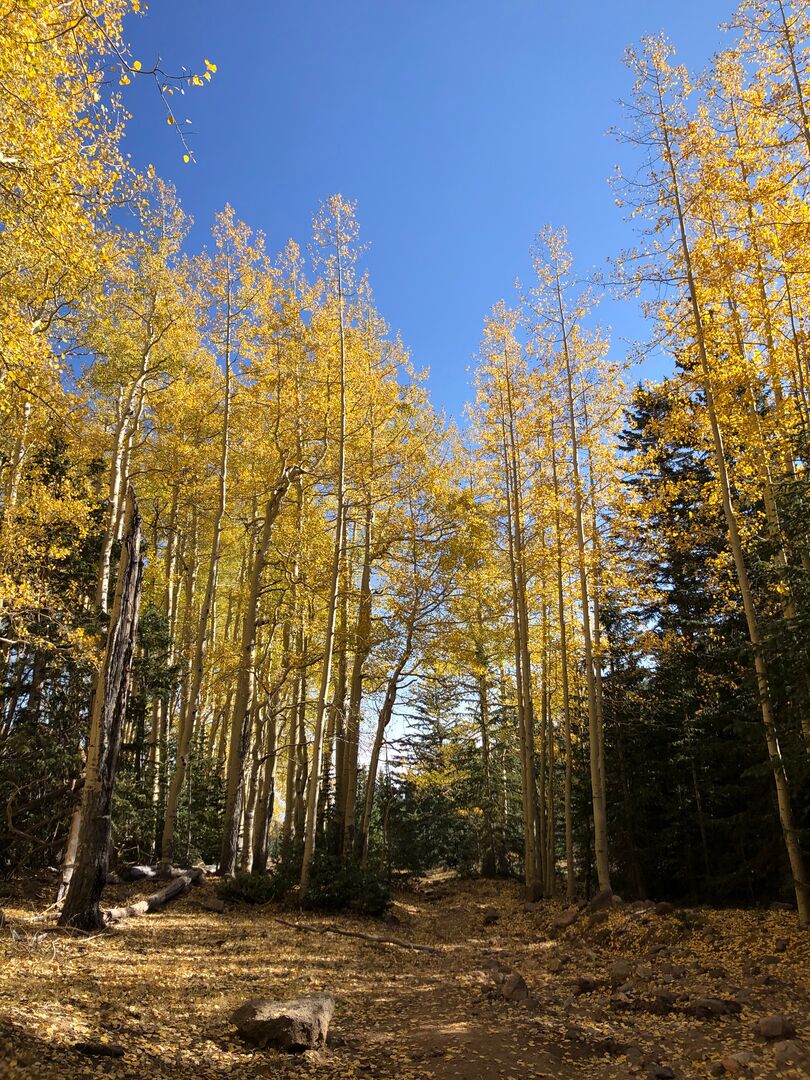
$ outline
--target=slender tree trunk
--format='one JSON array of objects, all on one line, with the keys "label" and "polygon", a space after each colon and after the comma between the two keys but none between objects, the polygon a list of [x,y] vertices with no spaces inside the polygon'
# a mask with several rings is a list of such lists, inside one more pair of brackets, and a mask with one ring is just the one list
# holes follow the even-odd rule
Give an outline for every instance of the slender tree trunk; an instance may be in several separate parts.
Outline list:
[{"label": "slender tree trunk", "polygon": [[594,849],[599,889],[610,889],[610,881],[607,830],[605,779],[601,765],[602,741],[594,663],[583,515],[583,495],[579,464],[579,443],[574,403],[573,376],[568,339],[568,327],[563,305],[561,279],[557,276],[555,281],[562,340],[566,381],[567,401],[574,493],[575,523],[579,578],[589,725],[589,752],[594,834]]},{"label": "slender tree trunk", "polygon": [[324,718],[331,678],[340,572],[344,534],[345,499],[346,425],[346,350],[342,266],[342,243],[339,235],[336,246],[337,270],[337,291],[339,342],[339,419],[337,475],[335,496],[336,507],[335,535],[324,643],[324,658],[317,702],[307,797],[303,856],[300,881],[300,892],[303,897],[307,894],[316,838],[316,817],[320,776]]},{"label": "slender tree trunk", "polygon": [[274,525],[290,485],[300,474],[300,467],[284,465],[266,505],[263,522],[251,568],[247,600],[243,621],[240,654],[240,665],[233,718],[231,723],[222,847],[221,846],[219,869],[224,876],[233,876],[236,866],[243,793],[243,767],[255,688],[255,654],[261,582]]},{"label": "slender tree trunk", "polygon": [[230,316],[226,321],[226,341],[224,375],[224,404],[222,438],[219,467],[218,499],[212,529],[212,537],[206,586],[198,624],[191,668],[191,678],[184,711],[180,719],[175,767],[169,789],[161,842],[161,862],[164,866],[172,863],[174,834],[178,803],[183,786],[198,715],[198,707],[205,668],[209,625],[214,607],[223,522],[227,503],[227,486],[230,437]]}]

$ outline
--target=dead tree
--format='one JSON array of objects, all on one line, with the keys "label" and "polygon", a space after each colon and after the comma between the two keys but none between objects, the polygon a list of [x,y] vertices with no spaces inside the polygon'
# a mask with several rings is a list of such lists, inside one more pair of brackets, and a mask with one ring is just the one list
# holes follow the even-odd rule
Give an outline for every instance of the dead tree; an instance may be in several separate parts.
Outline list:
[{"label": "dead tree", "polygon": [[68,875],[67,889],[59,921],[61,925],[90,930],[104,925],[99,903],[108,872],[112,801],[128,694],[133,647],[137,628],[143,565],[141,554],[141,520],[134,492],[130,486],[127,491],[124,532],[112,613],[91,712],[86,771],[81,803],[75,864]]}]

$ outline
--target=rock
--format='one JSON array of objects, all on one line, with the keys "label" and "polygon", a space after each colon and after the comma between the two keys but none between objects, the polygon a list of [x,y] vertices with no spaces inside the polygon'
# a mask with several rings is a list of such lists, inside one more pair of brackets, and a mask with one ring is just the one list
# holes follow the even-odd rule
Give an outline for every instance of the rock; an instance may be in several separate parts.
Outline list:
[{"label": "rock", "polygon": [[768,1040],[788,1040],[793,1038],[796,1033],[795,1027],[783,1014],[774,1014],[758,1020],[754,1027],[755,1033]]},{"label": "rock", "polygon": [[200,906],[206,910],[218,913],[223,913],[225,910],[225,902],[221,898],[205,896],[200,901]]},{"label": "rock", "polygon": [[698,998],[687,1006],[684,1011],[688,1015],[701,1019],[707,1019],[727,1015],[735,1015],[741,1013],[741,1007],[738,1002],[730,999],[708,998]]},{"label": "rock", "polygon": [[613,891],[609,888],[599,890],[589,902],[587,906],[588,912],[592,913],[608,907],[613,903]]},{"label": "rock", "polygon": [[329,1024],[333,1016],[335,1004],[334,997],[327,993],[315,993],[288,1000],[253,999],[234,1011],[230,1019],[246,1039],[262,1048],[269,1046],[288,1052],[299,1052],[325,1045]]},{"label": "rock", "polygon": [[504,999],[515,1002],[527,1002],[530,996],[527,985],[520,973],[508,967],[499,965],[495,961],[487,965],[495,988]]},{"label": "rock", "polygon": [[727,1055],[722,1058],[720,1062],[723,1068],[724,1073],[730,1075],[741,1075],[747,1070],[748,1066],[752,1059],[752,1055],[746,1051],[739,1051],[739,1052]]},{"label": "rock", "polygon": [[777,954],[785,953],[787,949],[788,945],[788,940],[784,938],[777,938],[774,947]]},{"label": "rock", "polygon": [[610,1007],[616,1009],[632,1009],[635,1003],[633,999],[625,992],[618,992],[611,995],[610,1000]]},{"label": "rock", "polygon": [[89,1056],[109,1057],[119,1059],[124,1056],[125,1052],[123,1047],[113,1044],[94,1042],[77,1042],[73,1048],[79,1053]]},{"label": "rock", "polygon": [[794,1040],[784,1040],[774,1043],[774,1058],[776,1066],[791,1065],[801,1065],[807,1060],[808,1055],[803,1046],[798,1042]]},{"label": "rock", "polygon": [[655,904],[653,909],[653,913],[659,916],[665,916],[673,914],[675,911],[674,905],[669,902],[663,901]]},{"label": "rock", "polygon": [[626,959],[620,958],[610,965],[608,969],[608,976],[610,981],[613,986],[619,986],[626,982],[632,973],[634,965]]},{"label": "rock", "polygon": [[529,997],[529,993],[527,985],[522,976],[516,971],[510,972],[501,985],[500,990],[503,997],[508,1001],[521,1002],[527,1001]]},{"label": "rock", "polygon": [[677,1000],[676,995],[672,992],[664,988],[656,988],[653,992],[653,999],[650,1007],[652,1012],[662,1015],[666,1014],[672,1011]]},{"label": "rock", "polygon": [[488,926],[493,925],[499,921],[500,917],[500,912],[494,908],[487,908],[483,915],[483,925]]},{"label": "rock", "polygon": [[575,923],[579,917],[580,913],[579,908],[571,907],[563,911],[555,916],[552,921],[552,925],[558,929],[566,929]]}]

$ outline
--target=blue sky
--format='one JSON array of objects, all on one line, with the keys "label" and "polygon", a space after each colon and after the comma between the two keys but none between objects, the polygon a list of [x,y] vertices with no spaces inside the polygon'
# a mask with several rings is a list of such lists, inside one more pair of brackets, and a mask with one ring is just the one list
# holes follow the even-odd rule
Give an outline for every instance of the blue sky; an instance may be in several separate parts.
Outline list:
[{"label": "blue sky", "polygon": [[[543,224],[566,225],[579,269],[588,270],[630,242],[630,228],[615,205],[606,179],[628,153],[607,132],[621,121],[620,98],[629,96],[630,78],[622,62],[623,49],[644,34],[664,30],[675,43],[683,62],[700,68],[724,42],[718,27],[735,6],[728,0],[450,0],[155,0],[145,18],[132,17],[127,28],[133,55],[147,68],[159,53],[166,70],[200,66],[206,56],[218,65],[217,77],[203,90],[189,91],[177,114],[191,117],[196,164],[183,165],[181,149],[145,79],[126,89],[126,101],[134,115],[125,142],[137,166],[153,162],[160,176],[175,183],[185,208],[196,218],[191,247],[204,243],[214,212],[230,201],[240,217],[266,233],[270,250],[279,250],[290,235],[304,244],[318,201],[337,190],[356,201],[377,305],[394,330],[400,331],[417,367],[430,367],[432,399],[458,417],[469,394],[468,373],[488,309],[501,297],[511,298],[514,279],[528,275],[528,246]],[[616,351],[626,351],[621,337],[635,337],[642,329],[633,307],[610,304],[603,309]]]}]

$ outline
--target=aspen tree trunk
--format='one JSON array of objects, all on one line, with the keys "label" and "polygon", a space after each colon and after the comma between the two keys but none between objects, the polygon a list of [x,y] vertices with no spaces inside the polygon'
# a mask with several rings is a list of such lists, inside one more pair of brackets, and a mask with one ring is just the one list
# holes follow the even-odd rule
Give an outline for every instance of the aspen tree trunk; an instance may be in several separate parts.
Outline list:
[{"label": "aspen tree trunk", "polygon": [[515,673],[517,716],[521,751],[522,802],[524,830],[524,875],[528,900],[535,900],[538,887],[536,867],[536,794],[534,778],[533,749],[533,722],[528,706],[531,689],[526,686],[526,680],[522,642],[522,624],[519,595],[521,583],[518,570],[518,561],[515,542],[515,526],[512,490],[513,482],[504,422],[503,448],[509,560],[512,592],[513,636],[515,659]]},{"label": "aspen tree trunk", "polygon": [[[324,837],[329,809],[333,761],[336,765],[344,754],[338,752],[336,744],[338,740],[343,744],[345,732],[345,713],[347,682],[347,659],[348,597],[352,574],[351,560],[347,550],[347,536],[348,520],[344,516],[341,567],[339,578],[339,594],[338,621],[336,633],[336,645],[338,656],[331,704],[328,711],[328,718],[322,758],[316,826]],[[340,830],[336,827],[335,834],[330,839],[334,846]],[[336,773],[335,789],[338,796],[340,787]]]},{"label": "aspen tree trunk", "polygon": [[120,414],[114,430],[112,456],[108,486],[106,523],[103,535],[96,592],[96,607],[103,613],[108,612],[108,600],[111,559],[125,476],[122,468],[127,442],[134,429],[135,417],[135,404],[147,381],[152,350],[156,339],[154,329],[154,297],[151,297],[146,320],[146,338],[140,356],[139,372],[121,399]]},{"label": "aspen tree trunk", "polygon": [[305,896],[308,890],[312,860],[314,855],[324,718],[331,678],[339,584],[344,532],[345,501],[346,423],[346,341],[344,319],[342,252],[342,241],[338,235],[336,247],[338,323],[339,337],[339,417],[335,536],[324,643],[324,658],[317,702],[307,797],[303,855],[300,882],[300,895]]},{"label": "aspen tree trunk", "polygon": [[253,831],[259,780],[260,760],[260,747],[263,741],[262,711],[254,695],[250,729],[252,736],[249,747],[251,762],[241,830],[239,869],[242,873],[250,872],[252,867],[253,847]]},{"label": "aspen tree trunk", "polygon": [[125,532],[107,641],[93,701],[88,742],[88,757],[81,806],[81,821],[78,832],[78,849],[74,868],[70,876],[60,918],[60,925],[92,930],[103,925],[99,902],[107,878],[111,829],[112,800],[128,693],[133,647],[137,629],[143,564],[141,553],[141,520],[134,492],[128,488]]},{"label": "aspen tree trunk", "polygon": [[497,871],[497,860],[494,822],[497,811],[493,794],[492,771],[492,758],[490,740],[489,690],[487,676],[487,666],[483,635],[484,628],[480,600],[477,609],[479,635],[476,644],[476,655],[479,669],[476,680],[479,702],[479,725],[482,743],[482,765],[484,776],[484,834],[485,842],[481,870],[482,876],[494,877]]},{"label": "aspen tree trunk", "polygon": [[343,798],[340,805],[338,823],[341,828],[341,852],[345,858],[350,858],[354,850],[358,773],[359,739],[364,667],[370,651],[370,641],[372,614],[371,573],[372,565],[371,548],[372,513],[370,495],[366,505],[363,556],[352,669],[350,683],[341,784]]},{"label": "aspen tree trunk", "polygon": [[23,421],[12,452],[8,480],[6,487],[6,496],[0,519],[0,525],[5,525],[12,518],[17,502],[23,462],[25,457],[27,436],[31,411],[31,402],[25,402],[23,409]]},{"label": "aspen tree trunk", "polygon": [[784,9],[783,0],[777,0],[777,4],[781,18],[781,29],[784,40],[797,100],[798,109],[801,122],[800,126],[808,154],[810,160],[810,117],[804,97],[804,92],[796,55],[796,44],[791,26]]},{"label": "aspen tree trunk", "polygon": [[594,849],[599,889],[610,889],[610,879],[607,834],[605,780],[601,762],[602,734],[600,724],[591,629],[589,593],[586,565],[586,553],[583,517],[583,496],[579,465],[579,444],[574,403],[573,377],[569,347],[567,322],[564,311],[560,279],[558,274],[554,276],[561,331],[566,380],[566,390],[574,487],[575,521],[585,665],[589,726],[589,752],[594,834]]},{"label": "aspen tree trunk", "polygon": [[[306,814],[306,797],[308,773],[308,751],[306,725],[308,698],[308,673],[305,667],[302,672],[296,724],[297,737],[296,748],[295,789],[293,804],[294,845],[297,853],[303,853],[304,833]],[[304,649],[307,649],[308,635],[304,635]]]},{"label": "aspen tree trunk", "polygon": [[223,835],[219,866],[220,873],[225,876],[233,876],[236,866],[243,793],[243,767],[248,738],[255,686],[255,654],[261,584],[273,528],[290,485],[301,473],[300,467],[284,465],[274,488],[265,506],[264,518],[250,573],[248,592],[242,628],[239,673],[230,735]]},{"label": "aspen tree trunk", "polygon": [[[282,846],[284,857],[288,859],[292,846],[295,811],[296,779],[298,752],[299,703],[302,696],[302,684],[304,676],[303,665],[294,678],[289,713],[285,792],[285,808],[282,826]],[[299,625],[297,637],[297,653],[301,658],[303,646],[303,632]]]},{"label": "aspen tree trunk", "polygon": [[[770,538],[774,548],[776,562],[782,571],[782,578],[788,590],[782,601],[783,617],[788,624],[795,624],[797,613],[788,575],[789,561],[774,491],[774,487],[769,464],[765,452],[753,389],[749,382],[747,386],[748,412],[757,430],[755,439],[754,454],[759,474],[760,488]],[[731,313],[737,350],[741,360],[747,367],[747,358],[744,339],[738,311],[733,298],[727,297],[727,304]],[[810,706],[806,703],[801,710],[800,721],[806,752],[810,754]],[[804,664],[805,690],[810,691],[810,677]],[[795,646],[806,654],[803,641],[799,639]],[[809,693],[806,701],[810,701]]]},{"label": "aspen tree trunk", "polygon": [[221,545],[222,528],[227,502],[228,463],[230,440],[230,305],[226,317],[224,368],[224,404],[222,438],[219,467],[218,499],[212,529],[212,536],[207,579],[197,630],[191,669],[191,680],[183,714],[180,719],[175,767],[169,789],[161,841],[160,863],[165,866],[172,862],[174,835],[179,797],[182,791],[198,716],[198,707],[205,668],[209,625],[214,607]]},{"label": "aspen tree trunk", "polygon": [[[264,748],[264,758],[262,780],[257,802],[253,846],[252,873],[257,874],[264,874],[268,868],[270,828],[272,822],[275,800],[275,781],[277,758],[277,740],[279,731],[278,710],[280,696],[277,692],[270,702],[270,713],[267,719]],[[285,731],[285,725],[281,724],[281,733]]]},{"label": "aspen tree trunk", "polygon": [[678,237],[685,268],[690,305],[700,366],[701,380],[711,431],[715,462],[725,519],[752,650],[764,733],[776,789],[780,820],[795,890],[799,920],[802,925],[810,925],[810,888],[805,873],[803,855],[793,817],[789,784],[776,729],[762,639],[735,509],[733,501],[722,433],[716,411],[703,321],[693,269],[691,248],[688,240],[678,175],[675,168],[672,144],[660,82],[657,82],[658,104],[657,120],[664,145],[666,162],[672,187],[673,206],[678,228]]},{"label": "aspen tree trunk", "polygon": [[560,656],[565,752],[564,803],[566,866],[566,898],[570,904],[575,897],[575,876],[573,838],[572,787],[573,763],[570,694],[568,659],[567,630],[563,568],[562,537],[560,507],[560,489],[557,468],[553,418],[551,424],[551,457],[555,512],[555,534],[558,620],[560,633]]},{"label": "aspen tree trunk", "polygon": [[413,621],[411,621],[402,655],[388,680],[384,702],[380,711],[369,764],[363,811],[357,842],[357,847],[363,867],[367,864],[369,851],[369,833],[380,754],[382,749],[386,729],[392,717],[397,697],[399,682],[411,655],[413,636]]}]

